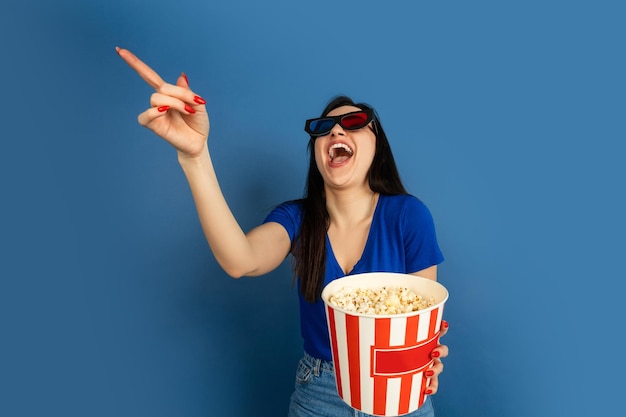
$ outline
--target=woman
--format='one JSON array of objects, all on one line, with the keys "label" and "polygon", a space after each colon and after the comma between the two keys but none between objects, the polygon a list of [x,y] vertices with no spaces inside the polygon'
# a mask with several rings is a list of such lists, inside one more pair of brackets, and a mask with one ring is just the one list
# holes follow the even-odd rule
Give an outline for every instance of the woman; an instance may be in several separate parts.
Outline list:
[{"label": "woman", "polygon": [[[212,164],[208,147],[209,122],[204,99],[190,90],[186,76],[182,74],[174,85],[165,83],[158,74],[127,50],[117,48],[118,54],[156,91],[150,98],[151,107],[139,115],[138,122],[170,143],[178,152],[178,159],[190,185],[202,227],[208,242],[220,266],[233,278],[262,275],[278,267],[289,254],[293,255],[300,302],[301,324],[305,354],[298,367],[295,391],[291,399],[289,416],[360,416],[339,398],[335,386],[325,315],[320,295],[322,287],[331,280],[350,273],[378,271],[410,273],[436,280],[437,264],[443,260],[436,241],[432,219],[428,210],[418,199],[407,194],[400,180],[386,136],[373,109],[365,104],[356,104],[346,97],[340,97],[330,102],[320,118],[307,120],[305,129],[310,135],[310,163],[307,181],[307,193],[303,199],[282,204],[271,212],[263,224],[244,234],[222,195]],[[440,358],[447,356],[448,348],[440,344],[432,353],[435,360],[426,394],[437,392],[439,374],[444,370]],[[429,396],[424,405],[411,415],[434,416]],[[447,330],[447,323],[443,323],[442,336]]]}]

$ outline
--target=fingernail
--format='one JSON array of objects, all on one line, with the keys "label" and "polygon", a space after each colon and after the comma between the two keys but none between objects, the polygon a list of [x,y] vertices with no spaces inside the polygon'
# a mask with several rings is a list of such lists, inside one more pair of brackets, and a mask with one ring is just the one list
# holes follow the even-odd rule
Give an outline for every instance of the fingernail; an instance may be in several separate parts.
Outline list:
[{"label": "fingernail", "polygon": [[196,102],[198,104],[202,105],[206,104],[206,101],[202,98],[198,96],[194,96],[194,102]]},{"label": "fingernail", "polygon": [[181,75],[185,80],[186,84],[189,85],[188,77],[187,76],[183,71],[181,74]]},{"label": "fingernail", "polygon": [[115,48],[118,55],[120,54],[120,50],[121,48],[117,46]]},{"label": "fingernail", "polygon": [[432,394],[433,391],[430,389],[426,389],[425,392],[426,395],[428,395]]},{"label": "fingernail", "polygon": [[445,328],[448,328],[449,327],[449,323],[447,321],[443,320],[442,322],[442,326]]},{"label": "fingernail", "polygon": [[440,352],[438,351],[434,351],[431,353],[431,357],[438,358],[440,356]]},{"label": "fingernail", "polygon": [[428,370],[425,372],[425,376],[427,377],[431,377],[434,376],[434,371],[432,370]]},{"label": "fingernail", "polygon": [[196,112],[190,105],[186,104],[185,105],[185,109],[188,113],[193,114]]},{"label": "fingernail", "polygon": [[163,112],[167,111],[170,107],[171,106],[163,105],[165,106],[161,106],[156,109],[160,112]]}]

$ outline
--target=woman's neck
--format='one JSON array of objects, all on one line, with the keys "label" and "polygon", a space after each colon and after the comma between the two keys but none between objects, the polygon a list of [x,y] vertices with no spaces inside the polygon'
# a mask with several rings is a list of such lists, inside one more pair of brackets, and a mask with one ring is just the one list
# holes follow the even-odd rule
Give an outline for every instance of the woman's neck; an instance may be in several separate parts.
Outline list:
[{"label": "woman's neck", "polygon": [[330,223],[336,227],[350,227],[355,224],[365,221],[371,221],[376,205],[378,199],[378,195],[368,187],[357,190],[332,190],[326,189],[326,203],[330,218]]}]

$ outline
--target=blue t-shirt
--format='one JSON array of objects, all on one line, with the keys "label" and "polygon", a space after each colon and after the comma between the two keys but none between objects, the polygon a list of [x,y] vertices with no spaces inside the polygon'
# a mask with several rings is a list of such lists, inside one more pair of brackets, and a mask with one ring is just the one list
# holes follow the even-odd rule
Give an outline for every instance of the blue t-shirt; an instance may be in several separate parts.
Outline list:
[{"label": "blue t-shirt", "polygon": [[[419,199],[410,195],[380,195],[373,217],[365,247],[362,256],[349,274],[372,272],[384,272],[413,273],[443,262],[443,257],[437,242],[433,220],[430,211]],[[301,331],[304,342],[304,350],[311,356],[329,361],[332,360],[330,343],[323,300],[319,299],[314,303],[307,302],[298,291],[299,296]],[[266,218],[264,222],[275,222],[281,224],[286,230],[292,242],[299,231],[302,217],[301,204],[295,200],[278,205]],[[327,235],[326,240],[326,270],[324,280],[324,286],[333,280],[345,276],[335,257]]]}]

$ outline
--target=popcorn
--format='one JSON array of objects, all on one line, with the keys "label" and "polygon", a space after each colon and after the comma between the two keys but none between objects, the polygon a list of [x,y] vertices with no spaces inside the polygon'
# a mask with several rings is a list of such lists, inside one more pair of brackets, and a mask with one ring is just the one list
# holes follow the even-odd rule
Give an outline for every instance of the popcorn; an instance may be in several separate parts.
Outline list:
[{"label": "popcorn", "polygon": [[390,287],[384,286],[378,289],[362,288],[344,287],[334,294],[330,296],[328,300],[329,304],[336,308],[349,312],[355,312],[361,314],[388,315],[409,313],[435,305],[434,297],[426,298],[404,287]]}]

